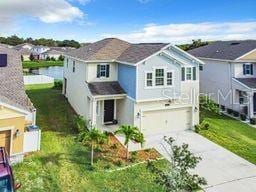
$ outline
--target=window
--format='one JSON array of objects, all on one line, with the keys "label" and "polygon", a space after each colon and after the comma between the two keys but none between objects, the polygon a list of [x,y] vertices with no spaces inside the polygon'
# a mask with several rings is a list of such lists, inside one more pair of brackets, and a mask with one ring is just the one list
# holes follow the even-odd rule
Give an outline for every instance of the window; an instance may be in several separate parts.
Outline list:
[{"label": "window", "polygon": [[239,104],[244,104],[245,98],[245,96],[243,92],[241,91],[239,91]]},{"label": "window", "polygon": [[152,87],[153,85],[153,73],[146,73],[146,86],[148,87]]},{"label": "window", "polygon": [[203,65],[199,65],[199,70],[202,71],[203,71]]},{"label": "window", "polygon": [[243,64],[243,71],[244,75],[253,75],[253,65],[250,63],[245,63],[247,64]]},{"label": "window", "polygon": [[164,84],[164,69],[156,69],[155,72],[155,86],[163,86]]},{"label": "window", "polygon": [[75,61],[73,61],[73,72],[75,72]]},{"label": "window", "polygon": [[186,80],[192,80],[192,69],[189,67],[187,67],[186,70]]},{"label": "window", "polygon": [[172,72],[167,72],[167,86],[171,86],[172,84]]},{"label": "window", "polygon": [[66,65],[68,69],[68,67],[69,59],[67,57],[66,61]]},{"label": "window", "polygon": [[110,66],[109,65],[101,64],[97,66],[97,78],[104,77],[109,77],[109,70]]}]

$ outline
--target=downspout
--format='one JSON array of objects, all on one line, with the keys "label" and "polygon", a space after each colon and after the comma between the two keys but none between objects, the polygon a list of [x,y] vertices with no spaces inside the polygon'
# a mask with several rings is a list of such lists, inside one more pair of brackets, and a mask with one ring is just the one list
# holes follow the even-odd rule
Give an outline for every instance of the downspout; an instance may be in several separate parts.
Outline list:
[{"label": "downspout", "polygon": [[234,96],[233,91],[232,78],[233,78],[232,75],[232,64],[233,63],[229,62],[229,72],[230,84],[232,99],[232,110],[234,110]]}]

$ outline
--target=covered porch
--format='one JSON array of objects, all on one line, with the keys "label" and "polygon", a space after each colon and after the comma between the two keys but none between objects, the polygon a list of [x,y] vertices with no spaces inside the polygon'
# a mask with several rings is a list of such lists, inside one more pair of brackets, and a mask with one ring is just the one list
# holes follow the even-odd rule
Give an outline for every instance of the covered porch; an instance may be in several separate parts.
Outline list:
[{"label": "covered porch", "polygon": [[119,126],[119,114],[118,116],[119,111],[118,109],[122,100],[126,99],[126,94],[125,92],[119,84],[118,82],[96,82],[92,83],[89,83],[89,88],[93,96],[92,95],[91,104],[91,126],[99,128],[105,131],[112,132],[114,132]]},{"label": "covered porch", "polygon": [[256,117],[256,78],[233,78],[232,87],[233,85],[233,95],[234,93],[233,102],[234,110],[238,111],[240,113],[246,114],[249,118],[253,118]]}]

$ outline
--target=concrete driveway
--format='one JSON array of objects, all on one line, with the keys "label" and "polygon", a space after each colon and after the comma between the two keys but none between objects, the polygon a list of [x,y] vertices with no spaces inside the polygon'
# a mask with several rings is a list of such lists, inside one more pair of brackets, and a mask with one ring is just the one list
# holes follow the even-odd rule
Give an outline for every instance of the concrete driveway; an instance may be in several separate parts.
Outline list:
[{"label": "concrete driveway", "polygon": [[[178,145],[182,145],[182,143],[188,143],[191,151],[198,156],[202,157],[202,161],[198,165],[195,172],[201,176],[205,177],[208,183],[208,185],[203,189],[208,192],[230,192],[228,191],[237,192],[256,192],[256,166],[242,158],[227,150],[203,137],[191,131],[183,131],[185,132],[171,133],[165,134],[165,135],[173,137]],[[146,137],[147,142],[145,148],[153,147],[166,158],[168,159],[169,157],[167,152],[168,148],[167,144],[163,140],[164,133],[159,135],[149,136]],[[139,149],[139,146],[133,145],[129,149],[134,150]]]}]

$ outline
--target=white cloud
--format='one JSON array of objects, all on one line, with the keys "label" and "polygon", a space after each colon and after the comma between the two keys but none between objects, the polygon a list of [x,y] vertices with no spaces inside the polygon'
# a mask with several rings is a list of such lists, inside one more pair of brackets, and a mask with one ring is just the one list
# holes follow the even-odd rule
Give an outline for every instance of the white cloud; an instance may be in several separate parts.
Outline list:
[{"label": "white cloud", "polygon": [[73,6],[68,2],[65,0],[6,0],[2,1],[2,0],[0,2],[0,24],[6,22],[6,20],[13,21],[15,20],[15,17],[22,16],[28,16],[35,17],[46,23],[69,22],[73,21],[77,19],[83,19],[84,15],[84,13],[78,8]]},{"label": "white cloud", "polygon": [[163,25],[149,24],[143,27],[142,29],[128,33],[110,34],[103,34],[102,37],[117,37],[132,42],[170,42],[175,44],[182,43],[187,43],[194,39],[211,40],[219,40],[252,39],[256,39],[256,21],[252,21],[250,22],[235,22],[213,23],[209,22],[201,23],[195,23],[173,24]]},{"label": "white cloud", "polygon": [[138,0],[140,3],[145,4],[150,2],[151,1],[153,0]]}]

